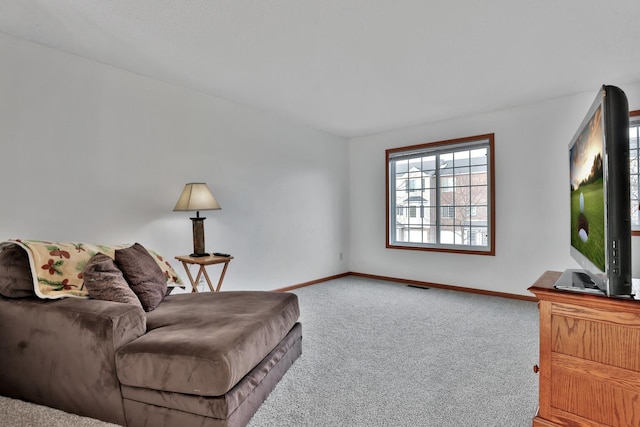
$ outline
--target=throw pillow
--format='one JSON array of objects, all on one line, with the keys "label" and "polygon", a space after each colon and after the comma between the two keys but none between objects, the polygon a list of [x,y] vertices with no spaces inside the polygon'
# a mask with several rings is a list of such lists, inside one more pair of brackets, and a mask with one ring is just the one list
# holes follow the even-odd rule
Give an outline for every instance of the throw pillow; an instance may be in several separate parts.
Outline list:
[{"label": "throw pillow", "polygon": [[142,307],[141,302],[129,286],[122,273],[115,263],[113,259],[102,253],[98,253],[91,257],[85,266],[82,273],[84,282],[89,294],[89,298],[136,305]]},{"label": "throw pillow", "polygon": [[167,281],[165,275],[152,256],[142,245],[137,243],[128,248],[115,250],[115,263],[122,272],[125,279],[133,291],[138,297],[145,311],[149,312],[155,309],[161,302],[167,291]]},{"label": "throw pillow", "polygon": [[166,259],[156,251],[152,249],[147,247],[147,251],[152,255],[164,274],[168,283],[168,286],[181,287],[185,288],[183,282],[177,273]]},{"label": "throw pillow", "polygon": [[10,298],[31,297],[35,296],[34,285],[27,252],[20,247],[14,244],[9,244],[0,249],[0,294],[4,297]]}]

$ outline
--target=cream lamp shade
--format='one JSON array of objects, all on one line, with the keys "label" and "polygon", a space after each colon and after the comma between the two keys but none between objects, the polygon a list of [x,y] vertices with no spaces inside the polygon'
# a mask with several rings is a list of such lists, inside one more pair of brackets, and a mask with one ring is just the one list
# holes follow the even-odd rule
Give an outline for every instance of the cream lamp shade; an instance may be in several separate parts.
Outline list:
[{"label": "cream lamp shade", "polygon": [[173,210],[176,211],[196,211],[196,217],[191,217],[193,230],[193,238],[194,252],[190,255],[197,258],[210,255],[205,252],[204,235],[204,228],[203,223],[206,218],[199,215],[199,210],[221,210],[220,206],[211,192],[206,183],[187,183],[184,188]]},{"label": "cream lamp shade", "polygon": [[189,211],[212,210],[218,210],[222,208],[219,205],[206,183],[188,183],[185,186],[174,208],[174,211]]}]

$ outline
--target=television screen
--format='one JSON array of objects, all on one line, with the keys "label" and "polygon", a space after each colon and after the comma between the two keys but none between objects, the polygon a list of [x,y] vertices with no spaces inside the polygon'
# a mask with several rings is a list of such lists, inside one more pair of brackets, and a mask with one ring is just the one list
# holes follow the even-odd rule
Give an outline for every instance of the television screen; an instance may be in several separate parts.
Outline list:
[{"label": "television screen", "polygon": [[600,105],[589,120],[587,125],[577,137],[574,144],[570,149],[570,179],[571,233],[571,246],[587,258],[601,272],[606,272],[605,237],[605,205],[603,171],[603,140],[602,109]]},{"label": "television screen", "polygon": [[629,143],[629,113],[626,95],[617,87],[604,85],[569,144],[570,206],[570,254],[583,269],[565,271],[556,284],[556,288],[612,296],[626,296],[631,294],[631,253]]}]

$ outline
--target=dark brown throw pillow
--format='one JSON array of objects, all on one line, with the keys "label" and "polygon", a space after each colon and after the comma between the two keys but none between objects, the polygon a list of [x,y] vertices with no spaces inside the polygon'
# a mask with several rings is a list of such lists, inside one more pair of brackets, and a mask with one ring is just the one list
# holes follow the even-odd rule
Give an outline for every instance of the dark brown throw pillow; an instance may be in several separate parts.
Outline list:
[{"label": "dark brown throw pillow", "polygon": [[0,249],[0,295],[9,298],[31,297],[35,296],[34,285],[27,252],[22,248],[16,245],[11,245]]},{"label": "dark brown throw pillow", "polygon": [[125,279],[133,291],[138,297],[145,311],[149,312],[155,309],[161,302],[167,291],[167,279],[162,271],[154,259],[142,245],[137,243],[130,247],[123,249],[119,249],[115,251],[115,263],[122,272]]},{"label": "dark brown throw pillow", "polygon": [[129,286],[122,273],[115,263],[113,259],[103,253],[98,253],[89,260],[83,270],[83,280],[89,294],[90,298],[136,305],[142,307],[140,300]]}]

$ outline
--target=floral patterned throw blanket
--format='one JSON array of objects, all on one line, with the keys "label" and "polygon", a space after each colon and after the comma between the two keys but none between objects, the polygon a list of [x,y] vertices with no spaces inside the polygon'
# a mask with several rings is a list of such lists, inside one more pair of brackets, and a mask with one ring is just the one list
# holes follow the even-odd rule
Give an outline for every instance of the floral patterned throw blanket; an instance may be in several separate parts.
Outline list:
[{"label": "floral patterned throw blanket", "polygon": [[[114,259],[116,250],[131,246],[131,244],[119,245],[103,245],[75,242],[54,242],[35,240],[25,240],[15,239],[0,243],[0,247],[7,245],[17,245],[21,247],[27,252],[36,295],[41,298],[52,299],[67,297],[88,298],[88,291],[83,282],[82,271],[91,257],[98,253],[102,253]],[[169,286],[184,286],[182,281],[170,264],[158,253],[147,248],[147,250],[166,275]]]}]

